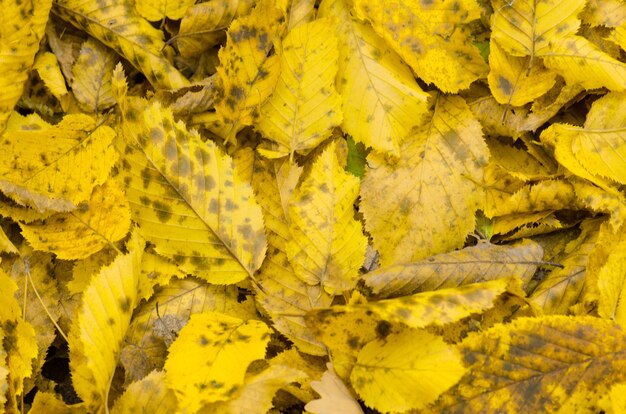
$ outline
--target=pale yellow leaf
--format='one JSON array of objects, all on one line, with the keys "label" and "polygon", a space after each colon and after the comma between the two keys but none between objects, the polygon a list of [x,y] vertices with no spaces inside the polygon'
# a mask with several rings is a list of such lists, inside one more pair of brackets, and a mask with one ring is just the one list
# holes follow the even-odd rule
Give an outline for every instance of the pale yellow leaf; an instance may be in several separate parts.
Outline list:
[{"label": "pale yellow leaf", "polygon": [[315,391],[319,394],[320,398],[310,402],[305,405],[305,411],[315,414],[332,414],[339,412],[346,414],[363,414],[363,411],[353,395],[335,372],[332,363],[327,363],[328,368],[319,381],[312,381],[311,385]]}]

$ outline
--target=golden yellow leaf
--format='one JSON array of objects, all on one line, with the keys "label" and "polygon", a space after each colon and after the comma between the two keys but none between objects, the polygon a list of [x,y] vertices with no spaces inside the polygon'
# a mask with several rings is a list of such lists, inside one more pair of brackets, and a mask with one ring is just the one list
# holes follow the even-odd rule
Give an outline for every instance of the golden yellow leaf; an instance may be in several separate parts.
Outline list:
[{"label": "golden yellow leaf", "polygon": [[41,212],[54,211],[68,211],[73,209],[80,203],[89,199],[94,187],[105,182],[117,157],[115,150],[111,144],[115,134],[109,126],[96,125],[94,119],[86,115],[66,115],[58,125],[47,124],[36,113],[25,117],[15,112],[9,121],[2,143],[3,155],[0,159],[0,190],[20,204],[29,206]]},{"label": "golden yellow leaf", "polygon": [[168,60],[162,52],[166,46],[163,40],[163,33],[153,27],[135,11],[134,5],[129,1],[105,0],[60,0],[55,2],[55,14],[80,29],[86,32],[125,58],[146,77],[155,88],[176,89],[188,86],[189,82]]},{"label": "golden yellow leaf", "polygon": [[52,0],[28,0],[19,2],[4,0],[0,4],[2,8],[2,15],[3,23],[0,29],[0,73],[0,89],[2,93],[0,97],[0,136],[6,127],[6,123],[22,93],[27,79],[41,40],[43,38],[49,12],[52,4]]},{"label": "golden yellow leaf", "polygon": [[265,255],[266,243],[261,209],[256,202],[250,184],[241,181],[234,169],[232,159],[210,140],[204,142],[195,130],[188,131],[184,123],[175,121],[171,110],[164,108],[157,102],[142,107],[128,99],[121,102],[124,109],[123,127],[126,144],[120,151],[124,154],[120,170],[133,218],[140,226],[140,232],[145,239],[154,244],[157,252],[175,261],[183,271],[205,278],[213,283],[227,284],[238,282],[253,274],[260,266]]},{"label": "golden yellow leaf", "polygon": [[336,412],[340,412],[344,414],[363,414],[363,410],[350,391],[336,373],[332,363],[327,363],[328,369],[319,381],[312,381],[311,386],[321,397],[308,403],[303,407],[307,412],[315,414],[332,414]]},{"label": "golden yellow leaf", "polygon": [[530,68],[535,57],[545,55],[550,49],[550,43],[562,37],[575,34],[580,25],[580,21],[577,16],[585,4],[585,0],[516,0],[512,2],[505,0],[493,0],[492,4],[494,12],[491,18],[492,39],[495,39],[502,48],[513,56],[531,56]]},{"label": "golden yellow leaf", "polygon": [[151,297],[158,285],[163,286],[167,286],[170,280],[174,277],[181,279],[185,278],[185,274],[172,262],[161,256],[150,252],[145,252],[142,258],[141,269],[142,276],[138,288],[138,298],[147,300]]},{"label": "golden yellow leaf", "polygon": [[626,326],[626,311],[622,297],[623,296],[626,282],[626,243],[620,243],[611,247],[611,251],[604,266],[599,271],[597,277],[598,290],[599,294],[598,303],[598,313],[601,317],[613,320],[621,326]]},{"label": "golden yellow leaf", "polygon": [[292,155],[296,152],[305,154],[331,135],[332,128],[339,125],[342,119],[341,98],[334,87],[337,70],[338,51],[333,21],[327,18],[303,24],[293,29],[282,42],[282,53],[280,53],[280,75],[273,94],[261,108],[261,115],[255,127],[268,139],[277,144],[278,148],[264,149],[261,153],[276,157]]},{"label": "golden yellow leaf", "polygon": [[501,246],[483,242],[477,245],[448,253],[439,254],[418,262],[396,265],[377,269],[362,276],[365,286],[371,290],[373,295],[383,298],[400,296],[413,294],[420,291],[432,291],[444,288],[450,288],[505,277],[515,276],[522,280],[524,285],[528,283],[539,266],[542,262],[543,250],[539,244],[529,240],[513,246],[507,245]]},{"label": "golden yellow leaf", "polygon": [[581,36],[570,36],[550,41],[550,49],[544,56],[544,64],[549,68],[555,71],[565,79],[568,84],[579,84],[587,89],[601,88],[605,87],[613,91],[622,91],[626,89],[626,65],[602,51],[590,41]]},{"label": "golden yellow leaf", "polygon": [[65,287],[69,293],[74,295],[82,293],[88,286],[93,276],[99,273],[102,267],[110,265],[118,254],[118,253],[113,246],[108,246],[98,252],[91,255],[81,260],[76,260],[72,269],[72,279],[65,284]]},{"label": "golden yellow leaf", "polygon": [[406,411],[412,409],[420,409],[435,401],[439,395],[456,383],[466,372],[458,351],[452,346],[445,343],[441,338],[421,329],[406,329],[398,334],[391,334],[384,340],[376,340],[366,345],[359,354],[350,377],[351,383],[366,405],[384,413]]},{"label": "golden yellow leaf", "polygon": [[4,230],[0,227],[0,252],[5,252],[15,254],[19,253],[18,252],[17,248],[16,248],[7,236]]},{"label": "golden yellow leaf", "polygon": [[221,83],[217,93],[214,107],[225,139],[233,142],[237,132],[247,125],[251,125],[258,119],[260,107],[273,92],[280,72],[279,55],[269,53],[281,33],[284,23],[285,12],[273,0],[260,0],[250,14],[234,20],[227,33],[227,44],[219,51],[220,66],[216,68]]},{"label": "golden yellow leaf", "polygon": [[[612,322],[592,317],[547,316],[540,318],[519,318],[509,324],[496,326],[484,332],[470,335],[460,346],[464,362],[470,368],[462,380],[439,400],[433,411],[454,413],[469,412],[493,413],[516,412],[562,412],[571,413],[590,412],[602,395],[607,392],[610,385],[625,379],[626,351],[624,345],[626,338],[623,330]],[[567,403],[571,401],[589,405],[577,406]]]},{"label": "golden yellow leaf", "polygon": [[618,414],[626,411],[626,383],[622,383],[624,382],[612,385],[608,393],[600,397],[598,404],[599,408],[603,409],[606,414]]},{"label": "golden yellow leaf", "polygon": [[541,97],[537,98],[533,103],[531,107],[532,111],[521,124],[520,128],[527,131],[535,131],[547,121],[559,112],[565,105],[569,104],[572,100],[581,95],[584,89],[581,85],[575,84],[566,84],[562,79],[557,79],[557,83],[553,89]]},{"label": "golden yellow leaf", "polygon": [[198,56],[200,55],[222,40],[225,36],[224,31],[235,18],[247,14],[254,5],[255,0],[233,0],[229,1],[209,0],[209,1],[193,5],[188,7],[181,21],[179,31],[175,37],[181,56],[186,57]]},{"label": "golden yellow leaf", "polygon": [[425,83],[433,83],[444,92],[457,92],[468,87],[475,80],[483,77],[488,73],[488,68],[476,47],[467,41],[469,33],[465,23],[479,18],[481,12],[477,2],[473,0],[437,0],[430,2],[395,0],[359,0],[355,2],[356,17],[370,21],[374,29],[405,61]]},{"label": "golden yellow leaf", "polygon": [[58,99],[64,111],[68,110],[70,102],[70,98],[63,75],[56,57],[52,52],[44,52],[36,57],[33,66],[33,70],[36,70],[47,89],[51,92],[54,97]]},{"label": "golden yellow leaf", "polygon": [[243,386],[246,369],[252,361],[263,358],[271,331],[269,327],[260,321],[251,320],[245,321],[215,311],[192,315],[188,323],[180,332],[176,341],[170,346],[168,358],[165,363],[166,383],[176,393],[181,411],[195,412],[205,404],[230,399]]},{"label": "golden yellow leaf", "polygon": [[143,252],[143,244],[134,236],[130,244],[128,254],[118,256],[110,265],[105,267],[93,278],[83,294],[81,307],[73,322],[69,337],[70,361],[70,369],[72,376],[72,384],[78,395],[84,402],[89,412],[102,413],[106,411],[111,383],[125,335],[130,323],[133,311],[138,302],[137,291],[141,268],[141,256]]},{"label": "golden yellow leaf", "polygon": [[186,9],[194,4],[195,0],[148,0],[144,1],[135,2],[135,6],[138,13],[147,20],[155,22],[167,18],[174,20],[179,20],[185,15]]},{"label": "golden yellow leaf", "polygon": [[166,374],[161,371],[154,371],[142,379],[131,384],[115,403],[111,410],[111,414],[133,414],[141,412],[155,414],[168,414],[177,412],[178,403],[174,392],[168,388],[165,382]]},{"label": "golden yellow leaf", "polygon": [[271,409],[273,405],[272,401],[277,391],[281,388],[292,382],[301,381],[307,377],[306,373],[285,365],[272,365],[260,373],[246,375],[245,381],[243,385],[228,401],[209,404],[202,408],[198,413],[201,414],[235,414],[266,413]]},{"label": "golden yellow leaf", "polygon": [[353,19],[345,0],[324,0],[321,5],[318,14],[326,16],[335,16],[339,22],[335,28],[339,41],[339,59],[337,88],[342,98],[343,116],[342,129],[356,140],[379,151],[399,155],[400,144],[409,134],[413,127],[418,126],[427,109],[426,101],[428,97],[417,84],[409,67],[401,60],[400,56],[377,35],[372,28]]},{"label": "golden yellow leaf", "polygon": [[[294,28],[298,26],[306,23],[311,21],[315,18],[317,10],[315,0],[294,0],[291,2],[291,6],[289,10],[288,25],[287,29],[290,31]],[[321,17],[319,13],[317,13],[318,17]]]},{"label": "golden yellow leaf", "polygon": [[598,239],[598,229],[599,223],[595,221],[582,223],[582,232],[578,238],[568,243],[562,256],[555,259],[564,267],[553,269],[547,277],[543,279],[530,295],[528,299],[541,307],[546,314],[566,314],[571,306],[580,301],[586,289],[586,276],[589,257],[595,246]]},{"label": "golden yellow leaf", "polygon": [[512,214],[520,215],[519,214],[553,210],[566,209],[574,207],[576,203],[574,188],[567,180],[545,180],[528,184],[520,188],[511,195],[495,205],[489,205],[485,210],[486,216],[500,216]]},{"label": "golden yellow leaf", "polygon": [[[211,285],[199,279],[189,277],[184,279],[173,278],[168,284],[156,290],[155,294],[148,301],[143,303],[136,309],[134,317],[128,329],[120,356],[120,360],[124,367],[127,384],[141,379],[155,369],[162,369],[167,353],[167,347],[175,340],[179,330],[186,324],[192,314],[210,311],[215,311],[237,317],[245,320],[256,317],[256,310],[252,299],[238,303],[238,291],[236,286],[232,285],[227,286]],[[146,269],[142,259],[142,272]]]},{"label": "golden yellow leaf", "polygon": [[361,188],[361,210],[365,219],[365,227],[373,238],[374,246],[380,253],[381,264],[385,266],[400,263],[412,262],[435,254],[447,252],[462,246],[468,233],[474,230],[474,212],[483,205],[482,189],[476,184],[483,180],[483,169],[489,157],[488,149],[482,138],[481,127],[461,97],[441,95],[437,98],[433,115],[401,149],[401,156],[396,165],[390,165],[369,155],[368,160],[369,168]]},{"label": "golden yellow leaf", "polygon": [[583,22],[593,26],[604,26],[613,27],[620,26],[626,19],[626,6],[621,0],[587,0],[585,9],[580,15]]},{"label": "golden yellow leaf", "polygon": [[553,87],[555,83],[556,73],[546,69],[540,62],[534,62],[529,72],[530,57],[517,57],[509,55],[499,47],[495,40],[490,43],[490,52],[489,57],[490,71],[488,77],[489,85],[494,97],[499,103],[514,106],[521,106],[544,94]]},{"label": "golden yellow leaf", "polygon": [[573,177],[570,180],[575,189],[576,196],[582,203],[586,207],[594,211],[610,214],[610,223],[614,230],[619,229],[626,221],[626,199],[623,193],[614,188],[610,188],[602,189],[584,180]]},{"label": "golden yellow leaf", "polygon": [[85,258],[99,251],[106,246],[123,238],[128,233],[131,222],[130,210],[122,190],[117,183],[108,180],[106,183],[95,188],[89,200],[80,204],[77,210],[67,213],[58,213],[40,223],[20,224],[22,234],[34,249],[54,253],[58,258],[69,260]]},{"label": "golden yellow leaf", "polygon": [[338,141],[333,141],[313,163],[309,174],[295,191],[290,201],[289,216],[291,239],[286,242],[286,253],[297,277],[309,285],[321,285],[326,292],[336,295],[349,290],[355,286],[360,268],[364,259],[368,239],[363,235],[360,223],[354,219],[353,205],[358,196],[359,186],[359,179],[345,171],[338,155]]},{"label": "golden yellow leaf", "polygon": [[490,162],[495,163],[509,174],[519,180],[527,182],[550,178],[554,177],[556,170],[553,166],[553,162],[544,164],[543,158],[536,157],[531,151],[527,151],[504,143],[496,139],[487,139],[488,145],[491,156]]},{"label": "golden yellow leaf", "polygon": [[72,69],[73,76],[71,84],[73,93],[81,105],[90,112],[97,113],[114,105],[115,101],[113,95],[111,82],[114,68],[118,58],[112,51],[93,39],[89,39],[81,46],[80,53]]}]

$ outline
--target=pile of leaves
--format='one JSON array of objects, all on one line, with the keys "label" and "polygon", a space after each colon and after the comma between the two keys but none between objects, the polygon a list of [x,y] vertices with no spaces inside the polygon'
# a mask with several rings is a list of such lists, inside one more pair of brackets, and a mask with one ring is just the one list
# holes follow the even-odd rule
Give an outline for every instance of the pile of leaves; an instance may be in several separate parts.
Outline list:
[{"label": "pile of leaves", "polygon": [[626,199],[626,7],[622,0],[208,0],[2,0],[0,17],[0,413],[243,413],[296,412],[353,414],[367,412],[481,413],[528,412],[623,413],[626,408]]}]

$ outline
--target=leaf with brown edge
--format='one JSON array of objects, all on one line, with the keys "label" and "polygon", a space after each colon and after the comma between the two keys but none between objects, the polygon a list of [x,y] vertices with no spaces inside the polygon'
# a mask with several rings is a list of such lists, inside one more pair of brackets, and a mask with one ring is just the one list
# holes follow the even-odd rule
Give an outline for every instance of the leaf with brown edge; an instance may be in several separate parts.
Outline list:
[{"label": "leaf with brown edge", "polygon": [[115,133],[111,128],[105,125],[98,125],[92,117],[82,114],[68,114],[57,125],[50,125],[35,114],[23,116],[15,112],[9,121],[3,143],[3,157],[0,157],[0,190],[19,204],[29,206],[42,213],[50,211],[66,212],[74,209],[80,203],[89,199],[94,187],[105,182],[117,157],[112,144]]},{"label": "leaf with brown edge", "polygon": [[212,140],[203,141],[195,130],[188,130],[183,122],[175,120],[171,110],[156,102],[142,107],[139,101],[122,97],[123,117],[122,127],[126,141],[120,151],[123,155],[119,176],[124,183],[133,218],[140,226],[140,232],[147,241],[154,243],[156,252],[171,259],[184,271],[205,278],[213,283],[224,284],[236,283],[252,275],[261,266],[267,246],[261,209],[256,202],[250,184],[242,181],[234,168],[233,161]]},{"label": "leaf with brown edge", "polygon": [[485,413],[520,412],[590,412],[600,397],[607,392],[611,384],[622,381],[626,378],[626,335],[620,327],[612,322],[593,317],[546,316],[539,318],[519,318],[508,324],[499,324],[484,332],[471,335],[460,344],[463,361],[469,370],[456,386],[439,399],[432,412],[456,413],[477,412]]},{"label": "leaf with brown edge", "polygon": [[113,95],[111,82],[115,65],[119,58],[109,49],[105,47],[99,42],[90,39],[83,43],[78,57],[72,68],[73,77],[71,83],[73,93],[82,106],[90,112],[97,113],[114,105],[115,101]]},{"label": "leaf with brown edge", "polygon": [[408,295],[421,291],[431,291],[511,276],[519,277],[525,284],[529,282],[538,267],[542,263],[543,251],[540,245],[530,240],[526,240],[519,244],[502,246],[483,242],[477,245],[448,253],[439,254],[418,262],[396,265],[377,269],[362,276],[364,284],[376,297],[384,298]]},{"label": "leaf with brown edge", "polygon": [[18,2],[12,1],[2,1],[2,15],[3,23],[0,27],[0,39],[2,39],[2,46],[0,46],[0,74],[0,89],[2,93],[0,97],[0,136],[5,129],[6,123],[22,93],[27,79],[41,40],[43,38],[49,12],[52,5],[52,0],[27,0]]},{"label": "leaf with brown edge", "polygon": [[128,233],[131,222],[130,210],[121,188],[114,181],[109,181],[95,188],[90,200],[80,204],[77,210],[67,213],[58,213],[39,223],[21,224],[22,234],[36,250],[45,251],[55,253],[58,258],[68,260],[83,259],[99,251],[106,246],[123,238]]},{"label": "leaf with brown edge", "polygon": [[482,138],[481,126],[463,99],[457,96],[440,96],[436,100],[434,113],[401,148],[401,156],[397,163],[390,163],[370,155],[368,159],[369,168],[362,185],[360,210],[364,217],[366,230],[372,235],[374,247],[380,252],[380,259],[383,266],[414,261],[437,254],[446,252],[462,246],[468,233],[473,231],[475,223],[474,212],[483,206],[482,188],[477,184],[483,181],[484,170],[489,156],[488,148]]},{"label": "leaf with brown edge", "polygon": [[155,88],[170,89],[177,89],[188,86],[188,81],[168,60],[162,52],[166,45],[163,40],[163,33],[151,26],[149,22],[139,15],[131,2],[111,0],[60,0],[54,2],[54,10],[55,14],[78,28],[83,30],[125,58],[146,77]]}]

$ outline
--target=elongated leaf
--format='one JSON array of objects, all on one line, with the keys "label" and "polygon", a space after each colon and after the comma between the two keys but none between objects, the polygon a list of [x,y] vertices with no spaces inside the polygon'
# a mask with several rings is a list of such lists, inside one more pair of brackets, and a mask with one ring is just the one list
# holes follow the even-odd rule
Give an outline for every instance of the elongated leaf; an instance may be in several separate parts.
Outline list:
[{"label": "elongated leaf", "polygon": [[500,103],[515,106],[520,106],[532,101],[536,98],[544,94],[554,86],[556,75],[557,74],[544,68],[542,64],[538,63],[534,63],[530,71],[528,71],[530,57],[526,57],[522,58],[511,56],[502,50],[496,41],[490,42],[490,56],[489,54],[490,72],[488,78],[489,85],[495,99]]},{"label": "elongated leaf", "polygon": [[621,243],[613,247],[612,251],[608,258],[606,263],[600,270],[597,277],[597,281],[599,294],[598,307],[598,312],[601,317],[613,320],[621,326],[626,326],[626,311],[622,298],[624,294],[626,279],[626,243]]},{"label": "elongated leaf", "polygon": [[163,39],[163,33],[152,27],[149,22],[138,15],[130,1],[104,0],[59,0],[54,3],[55,13],[62,18],[80,29],[84,30],[92,36],[124,57],[143,74],[156,88],[177,89],[188,85],[187,79],[167,60],[162,51],[165,47]]},{"label": "elongated leaf", "polygon": [[320,284],[329,294],[338,294],[354,287],[358,273],[364,259],[367,240],[362,233],[361,226],[354,218],[353,204],[358,196],[359,179],[344,171],[343,164],[337,154],[338,146],[336,140],[326,148],[313,164],[310,173],[295,191],[289,207],[290,230],[292,238],[286,243],[286,252],[298,278],[310,285]]},{"label": "elongated leaf", "polygon": [[0,190],[20,204],[29,206],[41,212],[54,211],[70,211],[81,202],[88,200],[95,186],[103,184],[117,158],[112,142],[115,134],[110,127],[102,125],[98,126],[93,118],[83,114],[66,115],[58,125],[50,125],[34,114],[25,117],[15,113],[10,120],[3,143],[3,155],[0,159]]},{"label": "elongated leaf", "polygon": [[581,36],[571,36],[550,42],[550,50],[544,54],[544,62],[546,66],[563,76],[568,84],[579,84],[588,89],[605,87],[613,91],[622,91],[626,89],[626,65],[603,52],[591,42]]},{"label": "elongated leaf", "polygon": [[342,119],[341,100],[334,87],[338,56],[337,41],[334,35],[334,26],[330,19],[322,19],[301,25],[291,31],[282,42],[282,53],[280,57],[281,72],[274,93],[261,109],[262,115],[256,127],[267,137],[279,146],[272,150],[272,156],[292,155],[296,152],[306,153],[330,136],[332,128],[339,125]]},{"label": "elongated leaf", "polygon": [[260,266],[265,255],[266,243],[261,209],[256,202],[249,184],[241,181],[235,172],[231,158],[223,153],[211,140],[203,142],[196,131],[188,131],[182,122],[176,122],[171,111],[162,107],[158,102],[142,107],[132,100],[126,100],[123,125],[126,142],[121,170],[134,221],[139,224],[142,236],[154,244],[158,253],[174,260],[183,271],[205,278],[213,283],[236,283],[253,274]]},{"label": "elongated leaf", "polygon": [[244,382],[245,371],[251,362],[264,357],[270,333],[269,327],[260,321],[249,320],[245,322],[237,318],[214,312],[192,315],[188,323],[181,331],[177,339],[170,347],[165,366],[167,384],[176,393],[180,409],[196,412],[203,404],[227,400],[239,390]]},{"label": "elongated leaf", "polygon": [[209,0],[209,1],[188,7],[181,21],[178,34],[175,36],[176,42],[182,56],[187,57],[198,56],[206,51],[219,42],[225,36],[224,32],[234,18],[245,15],[254,5],[254,0],[243,0],[231,1]]},{"label": "elongated leaf", "polygon": [[91,112],[99,113],[98,112],[115,104],[111,85],[113,70],[118,59],[116,55],[111,51],[98,42],[89,39],[82,46],[78,57],[72,69],[73,76],[72,81],[72,90],[78,101]]},{"label": "elongated leaf", "polygon": [[421,291],[437,290],[443,288],[450,288],[478,282],[512,276],[518,277],[525,284],[529,282],[542,260],[543,250],[540,245],[531,241],[527,241],[515,246],[501,246],[488,243],[480,243],[475,246],[448,253],[440,254],[418,262],[398,265],[377,269],[362,276],[367,287],[371,289],[373,294],[381,298],[408,295]]},{"label": "elongated leaf", "polygon": [[370,167],[361,188],[361,207],[365,220],[365,226],[373,238],[374,246],[380,253],[382,266],[412,262],[432,255],[449,251],[462,246],[468,233],[474,229],[474,212],[482,206],[483,200],[480,188],[475,184],[483,180],[483,170],[489,156],[488,149],[482,138],[480,125],[461,98],[439,96],[433,115],[401,149],[401,156],[397,164],[390,164],[372,157],[368,159]]},{"label": "elongated leaf", "polygon": [[466,372],[458,351],[452,346],[447,344],[440,338],[424,330],[413,330],[407,329],[398,334],[392,334],[384,340],[376,340],[366,345],[360,352],[350,377],[351,382],[358,393],[367,405],[384,413],[406,411],[412,409],[419,409],[436,400],[438,396],[457,382]]},{"label": "elongated leaf", "polygon": [[64,111],[67,111],[70,101],[70,97],[67,90],[66,83],[60,68],[59,63],[55,55],[50,52],[43,52],[45,53],[38,54],[33,65],[33,70],[36,70],[43,83],[53,96],[58,99]]},{"label": "elongated leaf", "polygon": [[23,91],[25,82],[28,78],[29,70],[33,63],[40,41],[43,37],[50,9],[52,5],[52,0],[27,0],[18,2],[7,0],[3,0],[0,4],[2,8],[2,15],[3,23],[0,27],[0,71],[0,89],[2,93],[0,97],[0,135],[4,130],[8,119]]},{"label": "elongated leaf", "polygon": [[562,37],[575,34],[581,22],[577,17],[578,13],[582,10],[585,4],[585,0],[516,0],[512,2],[504,0],[493,0],[492,3],[494,12],[492,18],[492,38],[509,53],[515,56],[528,56],[532,58],[545,55],[550,48],[550,42]]},{"label": "elongated leaf", "polygon": [[464,24],[480,17],[480,9],[475,1],[469,0],[460,2],[452,0],[437,0],[430,2],[395,0],[390,2],[386,0],[360,0],[355,2],[356,16],[371,22],[374,29],[411,67],[418,76],[428,83],[433,83],[444,92],[457,92],[468,87],[473,81],[486,75],[488,68],[476,47],[467,41],[468,31]]},{"label": "elongated leaf", "polygon": [[278,8],[274,2],[269,0],[261,0],[249,15],[236,19],[229,27],[226,46],[219,51],[220,66],[216,69],[221,82],[214,105],[217,117],[222,124],[221,133],[226,140],[233,141],[236,133],[245,126],[253,124],[259,117],[259,108],[273,92],[280,70],[278,55],[269,53],[274,46],[274,42],[280,34],[284,25],[285,11]]},{"label": "elongated leaf", "polygon": [[143,252],[143,244],[134,239],[129,253],[117,257],[111,265],[103,268],[98,275],[94,277],[84,293],[80,310],[72,325],[69,338],[70,358],[70,367],[73,387],[92,413],[104,412],[104,408],[108,401],[109,390],[125,334],[130,324],[132,313],[137,303],[137,291],[141,268],[141,256]]},{"label": "elongated leaf", "polygon": [[176,412],[178,405],[176,397],[173,391],[167,387],[165,380],[166,376],[165,372],[159,371],[154,371],[146,377],[136,382],[132,383],[115,403],[111,411],[112,414],[129,414],[143,412],[149,412],[155,414],[166,414]]},{"label": "elongated leaf", "polygon": [[104,247],[123,238],[128,232],[130,225],[130,210],[121,188],[113,182],[108,182],[101,186],[96,187],[90,200],[81,204],[80,208],[76,211],[68,213],[58,213],[40,223],[21,224],[22,234],[36,250],[40,250],[55,253],[58,258],[71,260],[85,258],[99,251]]},{"label": "elongated leaf", "polygon": [[335,28],[339,39],[339,63],[337,89],[342,97],[343,117],[342,129],[356,140],[379,151],[399,155],[400,144],[409,134],[412,128],[418,126],[423,115],[427,109],[426,100],[428,95],[422,91],[415,81],[410,69],[372,28],[353,19],[344,0],[325,0],[320,7],[319,14],[338,17],[339,23]]},{"label": "elongated leaf", "polygon": [[15,246],[10,240],[7,236],[4,230],[0,227],[0,252],[5,252],[15,254],[19,253],[18,252],[17,248]]},{"label": "elongated leaf", "polygon": [[520,318],[507,325],[497,325],[485,332],[471,335],[461,345],[464,362],[470,369],[458,384],[440,400],[434,411],[450,413],[479,412],[484,413],[521,412],[566,412],[588,412],[608,389],[609,385],[624,380],[626,363],[625,335],[623,330],[612,322],[592,317],[581,317],[550,316],[541,318]]}]

